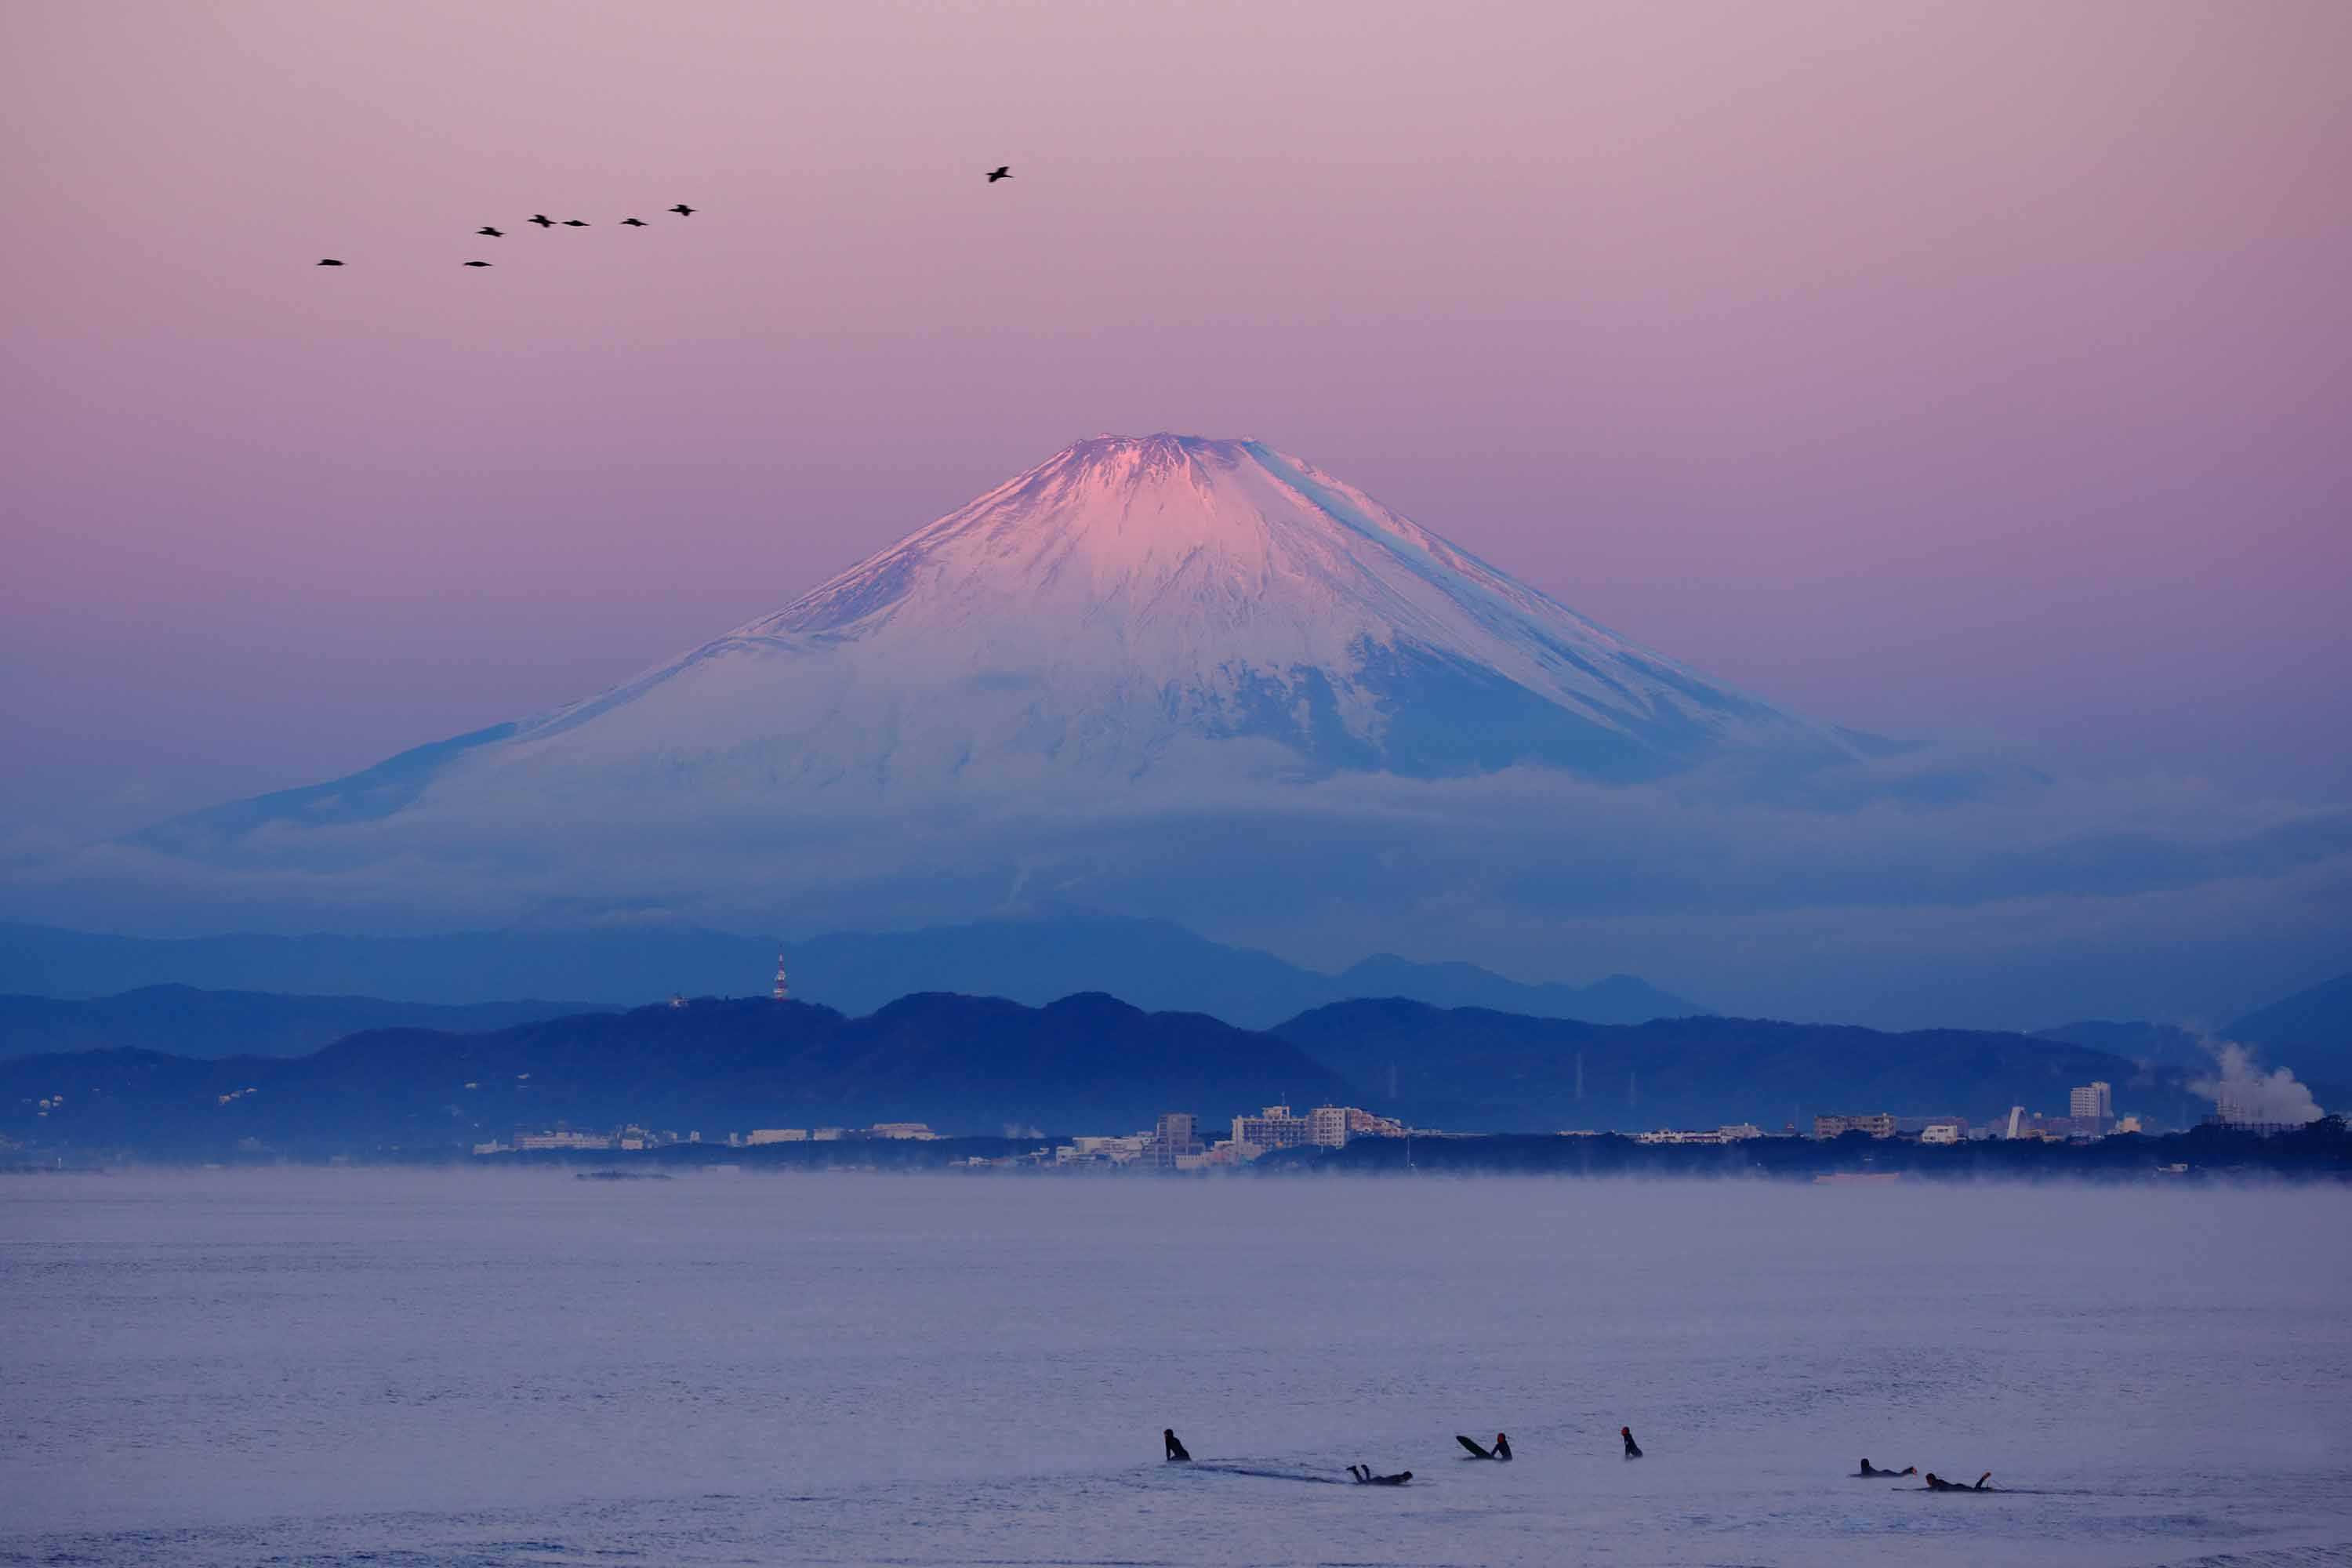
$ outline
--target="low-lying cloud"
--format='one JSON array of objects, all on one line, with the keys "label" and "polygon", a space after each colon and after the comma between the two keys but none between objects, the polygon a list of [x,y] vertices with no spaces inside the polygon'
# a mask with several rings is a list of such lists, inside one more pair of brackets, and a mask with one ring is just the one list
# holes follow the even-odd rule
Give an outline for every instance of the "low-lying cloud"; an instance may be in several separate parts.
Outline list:
[{"label": "low-lying cloud", "polygon": [[1327,969],[1380,952],[1472,960],[1529,980],[1587,981],[1627,970],[1721,1010],[1902,1025],[2042,1026],[2085,1016],[2231,1016],[2325,975],[2352,931],[2352,812],[2242,801],[2196,781],[2028,784],[1936,809],[1886,799],[1844,812],[1761,805],[1703,773],[1661,785],[1612,788],[1533,768],[1435,782],[1364,773],[1284,779],[1281,750],[1233,742],[1132,781],[1027,778],[1017,791],[829,793],[600,779],[593,791],[425,797],[384,819],[312,829],[273,825],[209,862],[117,842],[16,859],[0,876],[0,918],[173,935],[236,929],[394,932],[664,921],[798,936],[954,921],[1042,901],[1165,918]]}]

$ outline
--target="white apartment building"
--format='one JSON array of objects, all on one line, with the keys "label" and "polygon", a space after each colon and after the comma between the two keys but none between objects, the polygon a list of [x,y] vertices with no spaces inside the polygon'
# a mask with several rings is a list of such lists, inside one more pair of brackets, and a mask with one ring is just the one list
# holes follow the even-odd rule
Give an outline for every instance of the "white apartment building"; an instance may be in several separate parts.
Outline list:
[{"label": "white apartment building", "polygon": [[1232,1122],[1232,1141],[1237,1144],[1248,1144],[1262,1152],[1302,1146],[1309,1142],[1310,1119],[1292,1115],[1287,1105],[1265,1106],[1259,1115],[1234,1117]]}]

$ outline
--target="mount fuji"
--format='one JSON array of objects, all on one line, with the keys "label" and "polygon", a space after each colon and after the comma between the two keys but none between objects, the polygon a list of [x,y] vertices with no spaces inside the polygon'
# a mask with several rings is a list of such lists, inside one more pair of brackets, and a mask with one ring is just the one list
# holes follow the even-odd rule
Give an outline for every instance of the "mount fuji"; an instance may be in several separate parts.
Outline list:
[{"label": "mount fuji", "polygon": [[1856,758],[1866,739],[1813,726],[1580,616],[1314,466],[1257,442],[1163,435],[1084,439],[770,614],[584,701],[406,752],[354,776],[191,814],[146,829],[134,842],[179,857],[284,859],[360,825],[457,813],[532,826],[551,813],[580,819],[772,809],[781,815],[1013,798],[1070,791],[1097,802],[1207,771],[1265,789],[1354,773],[1441,780],[1533,766],[1613,785],[1661,779],[1724,758],[1782,780]]}]

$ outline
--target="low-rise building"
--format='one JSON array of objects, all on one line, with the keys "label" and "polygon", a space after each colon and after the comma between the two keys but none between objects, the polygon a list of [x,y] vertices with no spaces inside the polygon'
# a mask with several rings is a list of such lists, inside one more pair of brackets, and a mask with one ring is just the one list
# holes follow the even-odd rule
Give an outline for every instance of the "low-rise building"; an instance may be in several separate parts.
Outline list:
[{"label": "low-rise building", "polygon": [[1893,1138],[1896,1131],[1896,1121],[1892,1113],[1882,1112],[1869,1115],[1820,1115],[1815,1118],[1813,1136],[1817,1139],[1833,1139],[1850,1131],[1863,1131],[1874,1138]]},{"label": "low-rise building", "polygon": [[614,1148],[615,1141],[612,1134],[583,1131],[560,1128],[555,1130],[526,1132],[518,1131],[512,1141],[512,1148],[518,1152],[564,1150],[602,1150]]},{"label": "low-rise building", "polygon": [[870,1136],[880,1139],[911,1141],[937,1141],[940,1136],[922,1122],[889,1122],[875,1124],[869,1131]]},{"label": "low-rise building", "polygon": [[773,1143],[804,1142],[809,1140],[808,1130],[796,1128],[778,1129],[753,1129],[745,1142],[751,1145],[761,1145]]}]

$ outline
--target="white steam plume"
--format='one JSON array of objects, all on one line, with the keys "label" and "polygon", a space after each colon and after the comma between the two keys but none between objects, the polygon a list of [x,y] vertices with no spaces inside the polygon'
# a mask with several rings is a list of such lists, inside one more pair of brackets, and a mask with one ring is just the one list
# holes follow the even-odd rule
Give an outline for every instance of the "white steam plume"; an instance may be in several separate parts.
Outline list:
[{"label": "white steam plume", "polygon": [[2298,1125],[2319,1120],[2323,1114],[2309,1089],[2297,1079],[2284,1066],[2263,1072],[2252,1049],[2231,1041],[2207,1041],[2204,1047],[2214,1056],[2219,1073],[2190,1081],[2189,1091],[2214,1101],[2217,1114],[2228,1121]]}]

